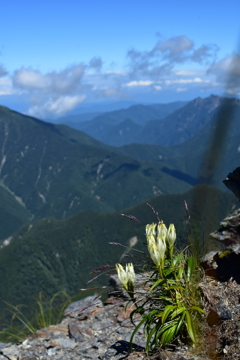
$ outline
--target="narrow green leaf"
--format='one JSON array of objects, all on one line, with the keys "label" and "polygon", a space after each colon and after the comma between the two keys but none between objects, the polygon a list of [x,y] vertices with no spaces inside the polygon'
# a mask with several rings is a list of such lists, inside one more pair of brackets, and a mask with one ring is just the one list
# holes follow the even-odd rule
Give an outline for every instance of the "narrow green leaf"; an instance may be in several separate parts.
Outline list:
[{"label": "narrow green leaf", "polygon": [[184,256],[184,255],[181,251],[181,253],[176,256],[176,257],[172,259],[172,264],[175,266],[179,264],[182,260]]},{"label": "narrow green leaf", "polygon": [[156,341],[157,341],[161,334],[168,329],[172,327],[172,326],[177,324],[177,321],[176,320],[172,321],[160,327],[162,328],[157,332],[156,337]]},{"label": "narrow green leaf", "polygon": [[174,273],[175,268],[171,267],[171,268],[164,269],[164,274],[166,277],[172,273],[173,271]]},{"label": "narrow green leaf", "polygon": [[154,289],[154,288],[163,282],[164,282],[164,279],[158,279],[151,287],[149,291],[150,291],[150,294]]},{"label": "narrow green leaf", "polygon": [[184,290],[185,289],[181,286],[172,286],[167,289],[169,290],[180,289]]},{"label": "narrow green leaf", "polygon": [[162,316],[162,324],[164,324],[165,323],[168,316],[176,307],[176,306],[171,305],[167,305],[164,310]]},{"label": "narrow green leaf", "polygon": [[183,266],[182,266],[178,268],[178,275],[177,276],[179,280],[181,280],[183,276],[184,268]]},{"label": "narrow green leaf", "polygon": [[175,334],[176,330],[176,325],[173,325],[173,326],[164,332],[161,339],[162,344],[167,344],[171,342]]},{"label": "narrow green leaf", "polygon": [[191,308],[190,306],[190,310],[194,310],[198,311],[202,313],[204,313],[206,312],[202,309],[196,306],[192,306]]},{"label": "narrow green leaf", "polygon": [[130,340],[130,348],[131,350],[132,346],[133,339],[136,333],[141,326],[143,323],[144,325],[145,319],[142,319],[144,320],[140,320],[142,321],[137,325],[132,333]]},{"label": "narrow green leaf", "polygon": [[171,314],[171,319],[173,319],[187,309],[184,307],[180,307],[182,308],[179,308],[173,311],[172,316]]},{"label": "narrow green leaf", "polygon": [[196,265],[197,262],[195,257],[188,257],[187,273],[187,279],[189,280],[193,273],[195,269]]},{"label": "narrow green leaf", "polygon": [[156,331],[157,326],[155,325],[151,330],[148,335],[147,338],[145,349],[146,349],[146,353],[148,353],[149,347],[149,345],[151,341],[152,336],[153,336]]},{"label": "narrow green leaf", "polygon": [[196,341],[196,334],[194,325],[192,316],[187,310],[186,312],[186,321],[187,321],[186,323],[187,331],[190,337],[195,344]]},{"label": "narrow green leaf", "polygon": [[186,311],[184,311],[180,320],[179,319],[177,326],[176,333],[177,335],[182,325],[186,315]]},{"label": "narrow green leaf", "polygon": [[164,296],[159,296],[159,298],[157,299],[153,298],[153,300],[163,300],[168,301],[172,303],[172,299],[170,297]]},{"label": "narrow green leaf", "polygon": [[148,314],[148,318],[152,318],[154,314],[155,316],[158,312],[159,314],[159,310],[156,309],[149,312],[151,313]]}]

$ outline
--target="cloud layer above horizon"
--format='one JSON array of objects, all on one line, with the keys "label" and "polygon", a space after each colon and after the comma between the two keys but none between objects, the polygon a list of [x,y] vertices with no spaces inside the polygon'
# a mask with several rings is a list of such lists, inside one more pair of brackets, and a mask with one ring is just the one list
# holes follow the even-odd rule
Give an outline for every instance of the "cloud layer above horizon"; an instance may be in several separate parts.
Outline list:
[{"label": "cloud layer above horizon", "polygon": [[218,60],[217,54],[219,49],[216,44],[203,44],[197,48],[192,40],[186,36],[177,36],[166,39],[160,37],[152,49],[143,51],[133,48],[127,51],[125,65],[120,69],[112,64],[107,65],[101,57],[93,57],[88,63],[84,62],[71,65],[62,70],[43,73],[37,69],[23,66],[12,73],[8,73],[5,65],[0,65],[0,96],[24,96],[28,105],[28,114],[34,116],[42,118],[63,116],[83,102],[110,99],[114,100],[125,99],[133,99],[139,94],[147,93],[154,94],[166,91],[170,93],[190,93],[194,90],[204,94],[208,92],[223,92],[239,97],[240,73],[240,56],[234,53]]}]

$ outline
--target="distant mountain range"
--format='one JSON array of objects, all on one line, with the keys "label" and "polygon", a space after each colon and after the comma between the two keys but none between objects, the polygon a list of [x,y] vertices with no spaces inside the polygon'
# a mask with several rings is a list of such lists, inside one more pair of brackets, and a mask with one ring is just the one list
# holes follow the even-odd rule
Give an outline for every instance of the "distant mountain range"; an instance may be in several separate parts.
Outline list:
[{"label": "distant mountain range", "polygon": [[[138,136],[142,136],[140,134],[146,123],[156,120],[158,122],[176,110],[184,106],[187,102],[179,102],[181,101],[167,104],[139,105],[134,105],[128,108],[110,112],[106,112],[96,116],[93,114],[82,114],[69,118],[65,118],[59,119],[60,122],[79,130],[83,131],[92,137],[97,139],[104,143],[114,146],[120,146],[138,141],[133,140]],[[87,116],[88,116],[87,122],[82,119]],[[146,141],[142,143],[151,143]]]},{"label": "distant mountain range", "polygon": [[138,105],[132,106],[127,109],[105,113],[92,118],[90,121],[82,121],[79,115],[79,123],[76,116],[74,122],[70,121],[64,122],[68,125],[76,129],[83,131],[92,137],[106,144],[114,146],[121,146],[134,143],[147,144],[154,144],[168,146],[179,144],[185,142],[193,137],[208,123],[212,120],[220,107],[224,98],[213,95],[206,99],[198,98],[188,103],[179,102],[167,104],[151,105],[146,106],[142,105]]}]

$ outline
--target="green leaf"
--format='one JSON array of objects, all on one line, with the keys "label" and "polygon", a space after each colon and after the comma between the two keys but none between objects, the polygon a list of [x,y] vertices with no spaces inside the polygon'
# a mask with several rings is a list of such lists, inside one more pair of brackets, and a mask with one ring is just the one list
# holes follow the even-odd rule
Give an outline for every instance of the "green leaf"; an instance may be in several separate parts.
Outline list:
[{"label": "green leaf", "polygon": [[143,317],[143,315],[142,311],[143,313],[143,309],[144,308],[140,307],[135,309],[130,313],[130,320],[133,326],[134,325],[135,327],[135,324],[133,320],[133,317],[135,313],[140,313]]},{"label": "green leaf", "polygon": [[157,333],[155,338],[156,340],[157,341],[161,334],[165,332],[163,331],[165,331],[170,328],[174,325],[178,323],[177,322],[176,320],[174,321],[172,321],[162,326],[161,328]]},{"label": "green leaf", "polygon": [[164,310],[162,314],[162,324],[164,324],[165,323],[168,316],[176,307],[176,306],[171,305],[167,305]]},{"label": "green leaf", "polygon": [[152,310],[148,315],[148,318],[152,320],[152,317],[157,314],[159,313],[159,309],[154,309],[156,310]]},{"label": "green leaf", "polygon": [[172,286],[167,289],[169,290],[180,289],[184,290],[185,289],[181,286]]},{"label": "green leaf", "polygon": [[190,310],[194,310],[198,311],[202,313],[204,313],[206,312],[202,309],[196,306],[192,306],[191,305]]},{"label": "green leaf", "polygon": [[196,265],[197,262],[195,257],[188,257],[187,273],[187,280],[189,280],[193,273],[195,269]]},{"label": "green leaf", "polygon": [[186,311],[184,311],[181,318],[178,322],[177,328],[176,331],[176,335],[178,333],[182,325],[186,315]]},{"label": "green leaf", "polygon": [[177,326],[175,325],[174,325],[171,327],[163,333],[161,340],[162,344],[167,344],[171,342],[176,332],[176,330]]},{"label": "green leaf", "polygon": [[184,257],[184,255],[181,251],[181,253],[176,256],[176,257],[172,259],[172,264],[175,266],[179,264],[182,260]]},{"label": "green leaf", "polygon": [[187,331],[191,339],[195,344],[196,341],[196,334],[195,327],[193,321],[192,315],[187,311],[186,312],[186,323]]},{"label": "green leaf", "polygon": [[165,277],[166,277],[172,273],[173,271],[174,273],[175,268],[171,267],[171,268],[164,269],[164,273]]},{"label": "green leaf", "polygon": [[187,309],[184,307],[180,307],[182,308],[179,308],[173,311],[172,316],[171,314],[171,319],[173,319]]},{"label": "green leaf", "polygon": [[178,273],[177,277],[179,280],[182,279],[183,274],[184,270],[184,267],[182,266],[178,268]]},{"label": "green leaf", "polygon": [[141,322],[137,325],[132,333],[130,340],[130,350],[132,347],[132,342],[135,335],[138,330],[141,326],[143,323],[144,325],[145,319],[145,317],[142,321],[141,319]]},{"label": "green leaf", "polygon": [[160,282],[164,282],[164,279],[158,279],[151,287],[149,291],[150,291],[150,294],[154,289],[154,288],[160,284],[162,283]]},{"label": "green leaf", "polygon": [[146,344],[145,349],[146,347],[146,351],[148,354],[149,345],[152,337],[156,331],[157,329],[157,325],[155,325],[151,330],[148,335],[147,338]]},{"label": "green leaf", "polygon": [[172,303],[172,299],[170,297],[164,296],[159,296],[158,300],[159,299],[160,300],[164,300]]}]

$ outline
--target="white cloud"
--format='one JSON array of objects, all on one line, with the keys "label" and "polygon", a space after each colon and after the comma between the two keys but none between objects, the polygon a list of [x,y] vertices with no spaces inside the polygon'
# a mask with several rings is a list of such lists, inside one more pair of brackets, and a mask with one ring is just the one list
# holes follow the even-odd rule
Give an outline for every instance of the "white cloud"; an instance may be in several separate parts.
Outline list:
[{"label": "white cloud", "polygon": [[41,106],[42,105],[36,105],[30,108],[29,111],[29,115],[42,117],[43,116],[55,114],[55,115],[60,116],[64,115],[64,114],[73,109],[79,104],[83,102],[87,96],[81,95],[70,96],[66,95],[68,96],[60,96],[59,98],[55,99],[51,99]]},{"label": "white cloud", "polygon": [[165,80],[165,84],[167,85],[178,84],[186,84],[197,83],[210,82],[207,80],[203,80],[200,78],[195,78],[193,79],[183,79],[169,80]]},{"label": "white cloud", "polygon": [[83,76],[85,69],[84,65],[75,65],[58,72],[51,72],[46,74],[42,74],[38,71],[31,68],[23,68],[16,70],[13,76],[13,84],[16,86],[28,91],[29,90],[42,90],[46,92],[51,91],[58,93],[68,93],[74,91],[78,86]]},{"label": "white cloud", "polygon": [[177,87],[176,92],[184,92],[189,90],[186,88],[178,88]]},{"label": "white cloud", "polygon": [[156,81],[165,76],[173,75],[175,65],[179,66],[179,64],[188,62],[201,64],[208,63],[215,60],[216,54],[218,50],[217,46],[213,44],[207,45],[203,44],[200,48],[196,49],[193,41],[186,36],[183,35],[170,38],[164,41],[158,41],[152,49],[148,51],[141,51],[134,49],[134,48],[128,51],[127,56],[129,62],[130,74],[134,78],[139,77],[144,78],[144,77],[152,79]]},{"label": "white cloud", "polygon": [[174,74],[180,76],[189,76],[196,75],[197,71],[182,70],[181,70],[174,71]]},{"label": "white cloud", "polygon": [[184,36],[176,36],[178,37],[173,37],[164,42],[165,41],[158,41],[158,42],[155,46],[152,52],[155,53],[159,51],[166,54],[165,55],[165,56],[171,58],[175,57],[183,53],[192,49],[194,45],[194,44],[188,37]]},{"label": "white cloud", "polygon": [[153,81],[145,80],[147,81],[132,81],[125,84],[122,86],[128,87],[143,86],[148,86],[153,84]]}]

